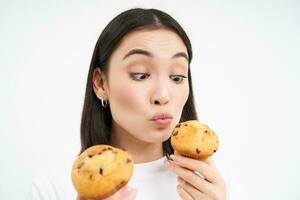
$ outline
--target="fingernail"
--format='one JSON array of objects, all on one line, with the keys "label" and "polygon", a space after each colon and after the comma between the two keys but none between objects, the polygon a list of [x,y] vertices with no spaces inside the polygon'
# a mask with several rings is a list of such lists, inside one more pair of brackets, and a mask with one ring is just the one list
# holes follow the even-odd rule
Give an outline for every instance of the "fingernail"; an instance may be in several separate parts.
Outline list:
[{"label": "fingernail", "polygon": [[123,189],[122,190],[120,194],[122,198],[129,197],[132,193],[136,192],[137,189],[131,186],[127,186]]},{"label": "fingernail", "polygon": [[169,153],[168,154],[167,152],[166,157],[168,160],[172,160]]},{"label": "fingernail", "polygon": [[180,160],[181,162],[181,158],[179,156],[171,155],[170,157],[175,161],[179,162]]}]

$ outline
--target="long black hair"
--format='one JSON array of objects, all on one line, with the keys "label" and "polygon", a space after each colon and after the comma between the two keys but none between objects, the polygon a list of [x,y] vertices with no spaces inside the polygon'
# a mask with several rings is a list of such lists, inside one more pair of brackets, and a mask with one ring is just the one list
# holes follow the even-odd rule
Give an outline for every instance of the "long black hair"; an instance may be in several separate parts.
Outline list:
[{"label": "long black hair", "polygon": [[[197,119],[197,115],[194,102],[194,98],[192,86],[192,79],[190,69],[190,65],[192,58],[192,49],[190,41],[186,33],[176,20],[166,13],[156,9],[149,9],[135,8],[123,12],[110,21],[101,34],[95,46],[89,70],[86,87],[85,96],[81,120],[81,125],[80,129],[81,133],[81,152],[90,147],[97,144],[111,144],[110,136],[112,125],[112,116],[109,106],[105,108],[101,106],[101,102],[97,97],[93,90],[93,72],[98,66],[105,75],[108,70],[108,63],[111,56],[114,51],[118,46],[122,38],[129,33],[136,30],[154,30],[163,28],[174,31],[183,41],[187,48],[189,61],[188,78],[189,87],[190,89],[188,99],[184,106],[180,120],[180,122],[193,119]],[[170,139],[169,139],[163,143],[163,148],[165,153],[173,153],[173,150],[170,144]]]}]

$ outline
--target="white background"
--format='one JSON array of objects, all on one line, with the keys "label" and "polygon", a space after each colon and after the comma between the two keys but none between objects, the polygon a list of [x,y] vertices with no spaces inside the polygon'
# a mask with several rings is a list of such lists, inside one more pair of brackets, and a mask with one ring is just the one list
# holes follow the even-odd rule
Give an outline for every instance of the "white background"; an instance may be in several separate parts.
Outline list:
[{"label": "white background", "polygon": [[299,111],[300,93],[300,41],[300,1],[269,1],[265,0],[255,1],[160,1],[99,1],[93,0],[83,1],[5,1],[0,2],[0,126],[0,199],[24,199],[32,177],[38,172],[59,170],[63,165],[68,165],[79,151],[79,134],[80,120],[87,74],[94,46],[103,28],[114,16],[127,9],[138,6],[146,8],[154,7],[165,11],[178,20],[189,36],[193,45],[194,57],[191,65],[198,112],[200,120],[210,125],[217,133],[221,139],[221,146],[216,156],[220,156],[230,162],[231,166],[249,194],[250,199],[265,200],[300,199],[300,175],[299,171],[300,153],[298,146],[300,138]]}]

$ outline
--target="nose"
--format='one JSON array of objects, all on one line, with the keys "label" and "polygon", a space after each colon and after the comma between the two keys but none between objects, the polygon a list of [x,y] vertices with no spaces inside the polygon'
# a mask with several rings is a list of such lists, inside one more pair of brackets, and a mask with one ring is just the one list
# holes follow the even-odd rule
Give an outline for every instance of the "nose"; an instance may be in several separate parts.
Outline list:
[{"label": "nose", "polygon": [[168,103],[170,99],[170,96],[168,87],[168,83],[165,81],[157,81],[153,90],[151,97],[151,103],[154,105],[164,105]]}]

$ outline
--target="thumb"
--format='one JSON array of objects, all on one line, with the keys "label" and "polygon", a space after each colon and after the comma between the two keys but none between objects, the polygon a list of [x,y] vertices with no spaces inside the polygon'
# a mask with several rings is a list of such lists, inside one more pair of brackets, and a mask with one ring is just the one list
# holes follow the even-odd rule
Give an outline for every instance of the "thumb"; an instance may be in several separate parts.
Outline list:
[{"label": "thumb", "polygon": [[124,186],[126,187],[122,188],[119,194],[120,197],[119,200],[134,200],[136,196],[137,192],[137,188],[130,186]]}]

